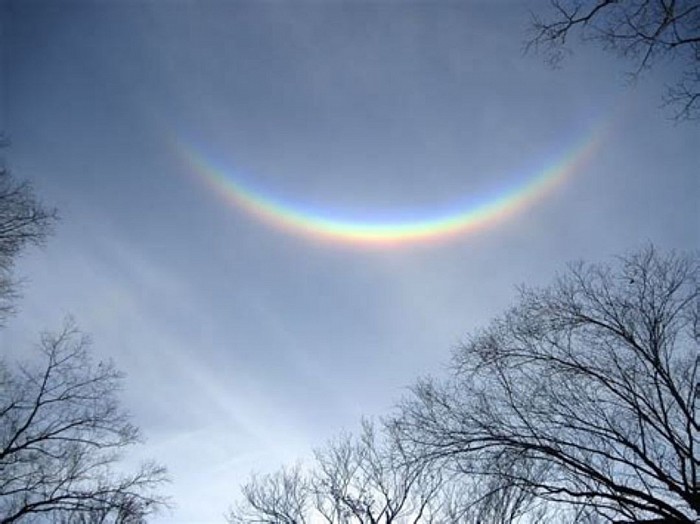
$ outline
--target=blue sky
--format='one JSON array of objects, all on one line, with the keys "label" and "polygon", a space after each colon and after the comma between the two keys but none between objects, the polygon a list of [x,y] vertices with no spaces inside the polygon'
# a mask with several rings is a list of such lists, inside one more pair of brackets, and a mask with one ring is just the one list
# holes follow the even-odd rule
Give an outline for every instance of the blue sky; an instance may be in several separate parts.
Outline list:
[{"label": "blue sky", "polygon": [[[661,248],[697,249],[700,236],[700,126],[674,124],[660,105],[664,87],[677,71],[665,64],[631,85],[623,75],[629,65],[592,47],[578,46],[560,69],[552,70],[539,56],[522,54],[529,9],[547,9],[547,2],[224,2],[24,2],[2,2],[2,129],[13,139],[5,158],[17,177],[30,180],[43,201],[59,208],[62,219],[48,246],[25,255],[18,268],[26,280],[20,311],[1,336],[7,352],[29,347],[42,329],[56,329],[68,313],[92,336],[97,355],[111,359],[128,374],[123,400],[148,439],[135,458],[153,457],[170,467],[175,509],[164,522],[218,522],[250,470],[264,471],[303,456],[341,430],[357,429],[361,415],[382,415],[418,375],[441,372],[453,345],[512,303],[518,283],[545,284],[571,259],[602,260],[652,242]],[[397,206],[440,210],[447,202],[499,191],[526,174],[543,169],[584,136],[602,134],[599,147],[582,167],[533,204],[503,221],[439,243],[379,250],[305,238],[261,221],[223,199],[184,159],[193,151],[229,164],[259,188],[324,209],[357,208],[380,215]]]}]

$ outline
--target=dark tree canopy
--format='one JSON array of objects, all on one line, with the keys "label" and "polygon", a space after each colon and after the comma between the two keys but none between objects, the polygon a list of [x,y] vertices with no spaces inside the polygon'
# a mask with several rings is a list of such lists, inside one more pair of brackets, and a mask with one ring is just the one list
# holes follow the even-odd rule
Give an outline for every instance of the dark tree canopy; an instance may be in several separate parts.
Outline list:
[{"label": "dark tree canopy", "polygon": [[422,380],[391,426],[416,459],[438,460],[474,478],[496,479],[526,491],[554,507],[566,509],[573,520],[599,522],[663,519],[670,522],[696,522],[700,515],[700,469],[698,403],[700,308],[698,259],[660,254],[651,249],[621,259],[616,267],[576,264],[547,289],[524,289],[519,304],[455,351],[453,377],[446,381]]},{"label": "dark tree canopy", "polygon": [[664,62],[673,62],[680,65],[680,76],[674,79],[670,78],[665,104],[672,108],[675,118],[679,120],[700,118],[700,4],[695,0],[551,0],[551,8],[548,13],[533,13],[532,22],[533,34],[527,46],[543,50],[554,64],[559,62],[567,49],[567,45],[575,34],[580,35],[583,40],[599,42],[606,49],[613,51],[630,60],[634,66],[631,73],[633,77]]}]

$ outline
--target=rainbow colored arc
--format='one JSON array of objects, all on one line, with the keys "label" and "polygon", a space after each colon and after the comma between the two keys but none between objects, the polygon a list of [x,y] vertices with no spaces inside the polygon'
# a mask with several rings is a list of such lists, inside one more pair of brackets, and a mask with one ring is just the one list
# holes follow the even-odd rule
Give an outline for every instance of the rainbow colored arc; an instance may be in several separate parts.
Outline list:
[{"label": "rainbow colored arc", "polygon": [[534,204],[545,196],[580,167],[596,149],[600,141],[601,133],[594,133],[578,143],[549,165],[521,178],[522,182],[490,197],[474,201],[466,207],[446,211],[442,209],[422,213],[419,218],[397,219],[360,219],[341,215],[332,209],[317,209],[303,203],[286,200],[246,185],[236,176],[234,171],[220,166],[189,149],[187,159],[196,173],[200,175],[210,187],[235,207],[275,227],[316,239],[370,246],[389,246],[442,240],[471,232],[501,221]]}]

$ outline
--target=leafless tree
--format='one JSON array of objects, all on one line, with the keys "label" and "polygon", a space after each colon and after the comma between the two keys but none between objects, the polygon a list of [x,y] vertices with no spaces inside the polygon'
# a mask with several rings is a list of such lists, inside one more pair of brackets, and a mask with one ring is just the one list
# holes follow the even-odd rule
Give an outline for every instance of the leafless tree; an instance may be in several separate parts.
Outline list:
[{"label": "leafless tree", "polygon": [[144,523],[144,518],[166,502],[155,490],[166,480],[164,468],[154,463],[143,464],[135,473],[127,474],[118,463],[126,449],[139,441],[139,430],[129,422],[127,414],[120,407],[117,397],[122,377],[110,363],[93,363],[88,350],[88,341],[71,324],[56,335],[44,334],[40,346],[43,364],[9,366],[7,362],[0,362],[0,522],[113,523]]},{"label": "leafless tree", "polygon": [[631,75],[636,78],[640,73],[655,66],[661,61],[673,61],[681,64],[680,77],[668,89],[664,102],[673,107],[676,120],[698,119],[700,115],[700,4],[695,0],[551,0],[551,14],[545,18],[535,13],[532,17],[532,35],[528,43],[528,48],[543,49],[553,63],[558,63],[567,50],[566,44],[574,32],[580,34],[584,40],[594,41],[630,60],[634,65]]},{"label": "leafless tree", "polygon": [[243,500],[237,507],[230,509],[226,519],[232,524],[251,524],[256,523],[279,524],[304,524],[311,521],[311,488],[309,479],[300,466],[297,465],[291,468],[283,468],[272,474],[261,476],[255,475],[242,488]]},{"label": "leafless tree", "polygon": [[[0,322],[1,324],[12,311],[16,296],[16,285],[12,272],[17,255],[29,244],[40,245],[51,232],[57,216],[56,211],[40,204],[29,183],[16,181],[5,166],[0,163]],[[8,144],[6,138],[0,134],[0,149]]]},{"label": "leafless tree", "polygon": [[243,487],[243,501],[227,515],[231,524],[303,524],[307,523],[350,524],[510,524],[526,514],[531,524],[545,521],[534,518],[545,514],[534,507],[534,497],[494,476],[490,479],[478,478],[453,472],[446,461],[411,461],[390,434],[377,434],[374,424],[365,423],[360,437],[346,435],[335,439],[317,453],[312,467],[305,470],[298,466],[282,469],[269,475],[255,476]]},{"label": "leafless tree", "polygon": [[381,524],[420,522],[439,522],[429,518],[428,508],[441,486],[440,476],[424,467],[408,463],[397,448],[377,434],[373,425],[366,422],[360,437],[344,436],[333,441],[316,453],[314,466],[305,472],[298,466],[290,469],[284,468],[275,474],[254,478],[243,487],[243,502],[229,513],[227,521],[238,524],[267,523],[273,524],[294,524],[324,522],[331,524]]},{"label": "leafless tree", "polygon": [[424,380],[417,385],[391,425],[410,454],[432,460],[440,459],[476,478],[498,478],[500,483],[534,494],[546,507],[563,512],[568,520],[592,522],[663,520],[678,523],[695,523],[700,516],[700,498],[697,403],[700,392],[698,385],[698,343],[700,336],[700,302],[698,257],[661,255],[652,248],[620,259],[617,266],[575,264],[548,289],[522,289],[521,302],[455,351],[453,378],[444,381]]},{"label": "leafless tree", "polygon": [[425,463],[409,461],[400,446],[386,435],[379,434],[373,424],[365,421],[359,438],[348,436],[337,439],[324,449],[316,453],[317,466],[313,479],[317,510],[325,516],[328,522],[353,522],[364,524],[407,522],[419,522],[427,517],[430,501],[434,499],[442,484],[442,478],[438,471],[432,469]]}]

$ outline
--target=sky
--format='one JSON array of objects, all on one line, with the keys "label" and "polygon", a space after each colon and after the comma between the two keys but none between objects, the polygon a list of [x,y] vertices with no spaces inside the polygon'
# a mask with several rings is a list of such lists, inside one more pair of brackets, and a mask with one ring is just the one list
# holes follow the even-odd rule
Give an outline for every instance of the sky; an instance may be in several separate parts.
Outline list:
[{"label": "sky", "polygon": [[19,311],[0,335],[3,352],[28,355],[42,330],[58,330],[69,314],[91,338],[96,356],[111,360],[127,374],[122,400],[147,439],[128,459],[154,458],[167,466],[173,481],[166,489],[176,506],[158,522],[219,523],[251,471],[264,472],[305,457],[338,432],[357,430],[361,417],[385,415],[418,376],[444,374],[452,347],[515,302],[519,284],[545,285],[572,260],[604,261],[652,243],[661,249],[687,250],[700,248],[700,125],[673,123],[660,101],[679,64],[665,64],[630,83],[629,64],[594,47],[577,44],[559,69],[550,68],[541,56],[523,53],[530,10],[547,11],[548,1],[379,2],[67,1],[0,1],[1,43],[0,128],[13,142],[2,154],[16,178],[29,180],[42,201],[59,209],[61,221],[46,247],[29,251],[17,265],[24,282]]}]

